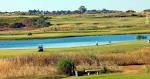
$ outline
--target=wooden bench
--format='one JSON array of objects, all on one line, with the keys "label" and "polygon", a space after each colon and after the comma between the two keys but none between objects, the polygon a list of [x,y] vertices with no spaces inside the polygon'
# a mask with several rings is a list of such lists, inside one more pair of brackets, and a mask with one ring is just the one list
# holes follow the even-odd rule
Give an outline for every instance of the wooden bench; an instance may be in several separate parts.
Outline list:
[{"label": "wooden bench", "polygon": [[85,70],[85,71],[88,75],[88,76],[92,73],[97,73],[98,76],[101,71],[101,70],[98,69],[96,70]]},{"label": "wooden bench", "polygon": [[75,75],[76,77],[81,76],[85,74],[89,75],[88,76],[92,73],[96,74],[95,73],[98,75],[103,72],[101,71],[103,70],[97,69],[94,70],[89,70],[79,71],[75,71]]}]

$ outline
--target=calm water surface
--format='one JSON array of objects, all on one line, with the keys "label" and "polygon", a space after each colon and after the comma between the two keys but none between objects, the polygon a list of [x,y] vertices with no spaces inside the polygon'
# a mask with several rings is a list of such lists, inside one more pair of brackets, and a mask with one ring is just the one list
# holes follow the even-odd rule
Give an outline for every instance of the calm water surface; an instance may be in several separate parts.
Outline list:
[{"label": "calm water surface", "polygon": [[[40,45],[42,44],[44,47],[45,48],[59,48],[72,47],[87,46],[91,46],[96,45],[96,41],[100,42],[99,43],[99,45],[109,44],[109,42],[113,43],[124,42],[130,41],[134,41],[136,40],[136,36],[138,35],[135,34],[130,34],[126,35],[111,35],[97,36],[93,36],[77,37],[64,38],[50,39],[41,39],[25,40],[21,40],[5,41],[0,41],[0,49],[21,49],[36,48]],[[150,34],[142,34],[148,37],[147,39],[150,39]]]}]

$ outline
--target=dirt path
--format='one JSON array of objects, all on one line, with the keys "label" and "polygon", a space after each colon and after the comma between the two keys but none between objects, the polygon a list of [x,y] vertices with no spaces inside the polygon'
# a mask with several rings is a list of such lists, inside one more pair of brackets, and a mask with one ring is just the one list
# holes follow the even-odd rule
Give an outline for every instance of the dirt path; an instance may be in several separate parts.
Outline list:
[{"label": "dirt path", "polygon": [[141,73],[145,72],[145,66],[143,65],[133,65],[129,66],[122,66],[120,67],[124,74],[125,73],[132,73],[136,74],[137,73]]}]

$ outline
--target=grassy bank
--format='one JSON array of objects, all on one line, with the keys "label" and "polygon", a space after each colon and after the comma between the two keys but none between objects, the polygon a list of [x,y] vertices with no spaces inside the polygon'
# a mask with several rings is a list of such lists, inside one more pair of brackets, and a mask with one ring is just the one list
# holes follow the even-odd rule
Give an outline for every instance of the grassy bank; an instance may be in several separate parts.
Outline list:
[{"label": "grassy bank", "polygon": [[[147,41],[136,41],[134,42],[130,42],[118,43],[110,45],[96,46],[91,46],[81,47],[65,48],[61,48],[45,49],[44,53],[42,54],[86,54],[84,53],[89,54],[104,54],[119,53],[126,53],[131,52],[135,50],[137,50],[145,47],[149,47],[150,46],[149,42],[148,44]],[[0,58],[6,58],[11,57],[22,56],[26,55],[39,54],[39,52],[37,52],[37,49],[13,49],[11,50],[0,50]]]},{"label": "grassy bank", "polygon": [[[51,49],[46,49],[45,53],[39,54],[36,49],[30,49],[22,50],[24,49],[16,50],[0,50],[1,54],[0,65],[0,78],[13,79],[28,79],[34,79],[40,78],[38,79],[52,78],[57,79],[62,78],[63,75],[59,73],[59,70],[57,70],[57,64],[61,59],[68,58],[74,61],[74,62],[76,66],[77,70],[88,69],[92,69],[99,68],[103,64],[116,67],[114,68],[121,69],[115,66],[139,65],[148,65],[150,64],[149,59],[150,54],[149,52],[150,48],[148,43],[145,41],[137,41],[135,42],[128,42],[120,43],[109,45],[100,46],[80,47],[71,48]],[[89,79],[97,79],[101,78],[110,79],[117,78],[122,79],[126,78],[133,79],[137,77],[144,79],[148,79],[149,77],[148,75],[144,74],[139,75],[113,74],[108,75],[109,76],[105,75],[93,76],[89,76]],[[88,79],[88,77],[77,77],[77,79]],[[70,77],[67,79],[76,79],[76,77]],[[142,71],[142,73],[144,72],[146,71]]]},{"label": "grassy bank", "polygon": [[[32,36],[28,36],[27,34],[15,35],[0,35],[0,40],[23,40],[34,39],[38,39],[53,38],[58,38],[71,37],[84,36],[88,36],[103,35],[111,35],[115,34],[113,35],[118,34],[146,34],[150,33],[150,30],[139,30],[125,31],[119,31],[115,30],[107,31],[100,31],[96,30],[98,31],[88,31],[82,32],[78,31],[74,32],[59,32],[61,33],[57,32],[59,33],[54,32],[48,33],[38,33],[40,34],[35,33],[34,35],[34,32]],[[20,34],[19,31],[18,34]]]}]

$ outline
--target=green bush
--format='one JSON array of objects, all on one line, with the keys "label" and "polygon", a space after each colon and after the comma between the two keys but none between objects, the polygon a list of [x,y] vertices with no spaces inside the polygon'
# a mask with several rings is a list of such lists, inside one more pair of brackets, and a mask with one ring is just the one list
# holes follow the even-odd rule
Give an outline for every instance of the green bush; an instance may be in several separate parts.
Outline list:
[{"label": "green bush", "polygon": [[106,66],[102,66],[101,68],[101,72],[104,73],[109,73],[110,71],[110,69]]},{"label": "green bush", "polygon": [[32,33],[30,32],[26,35],[31,36],[32,36]]},{"label": "green bush", "polygon": [[32,22],[34,26],[43,27],[47,27],[51,25],[48,17],[42,16],[35,18],[32,19]]},{"label": "green bush", "polygon": [[73,75],[74,75],[75,65],[73,61],[69,59],[63,59],[59,61],[58,64],[58,70],[65,74],[70,76]]},{"label": "green bush", "polygon": [[21,23],[14,23],[9,27],[14,28],[21,28],[25,27],[25,25]]},{"label": "green bush", "polygon": [[147,38],[147,36],[141,35],[139,35],[135,38],[138,40],[148,39]]}]

